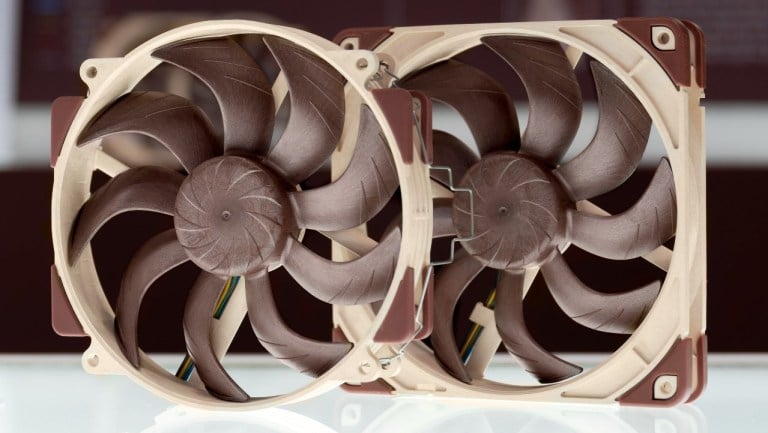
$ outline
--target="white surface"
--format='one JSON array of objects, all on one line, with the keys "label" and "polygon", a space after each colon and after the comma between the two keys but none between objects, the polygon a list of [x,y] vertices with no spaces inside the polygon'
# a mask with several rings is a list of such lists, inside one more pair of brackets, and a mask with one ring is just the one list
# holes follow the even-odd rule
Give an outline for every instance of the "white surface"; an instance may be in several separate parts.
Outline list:
[{"label": "white surface", "polygon": [[[360,396],[334,391],[319,398],[293,406],[248,413],[224,413],[198,412],[170,406],[124,377],[88,375],[81,370],[79,356],[0,356],[0,433],[67,432],[89,433],[130,432],[162,433],[179,432],[334,432],[399,433],[424,432],[523,433],[546,432],[613,433],[768,432],[768,357],[716,356],[711,357],[709,386],[702,398],[694,404],[671,409],[622,408],[570,405],[564,406],[542,405],[495,407],[470,407],[460,404],[453,405],[427,398],[392,399],[382,397]],[[230,364],[234,374],[241,381],[269,386],[278,383],[282,386],[302,381],[295,373],[258,357],[235,356]],[[514,368],[504,363],[496,368],[503,370]]]},{"label": "white surface", "polygon": [[16,97],[16,91],[17,45],[19,39],[17,34],[18,26],[18,0],[1,0],[0,5],[0,165],[6,165],[14,161],[14,149],[13,145],[14,131],[14,121]]},{"label": "white surface", "polygon": [[[768,135],[768,103],[726,102],[705,102],[706,110],[706,133],[708,165],[751,166],[768,166],[768,149],[765,145],[765,140]],[[16,111],[15,122],[16,126],[13,153],[11,162],[16,165],[47,165],[50,149],[50,106],[30,105],[21,107]],[[588,144],[594,134],[598,116],[596,104],[586,102],[583,114],[582,124],[566,159],[571,157]],[[437,109],[434,121],[435,128],[447,130],[468,143],[473,142],[468,128],[456,112],[448,109]],[[644,157],[644,164],[656,165],[663,154],[663,148],[659,134],[652,132],[647,151]],[[518,102],[516,107],[522,129],[527,121],[527,106]],[[0,166],[5,162],[0,157]]]}]

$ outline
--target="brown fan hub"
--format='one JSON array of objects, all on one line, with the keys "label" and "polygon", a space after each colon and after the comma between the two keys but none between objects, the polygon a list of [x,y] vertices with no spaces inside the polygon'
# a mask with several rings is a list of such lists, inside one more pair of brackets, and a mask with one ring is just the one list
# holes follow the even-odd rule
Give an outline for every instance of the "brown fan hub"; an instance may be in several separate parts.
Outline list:
[{"label": "brown fan hub", "polygon": [[287,234],[286,223],[290,207],[282,184],[266,167],[250,159],[234,156],[212,158],[195,168],[182,184],[176,199],[174,221],[178,238],[191,260],[204,270],[221,276],[249,275],[274,262],[282,249]]},{"label": "brown fan hub", "polygon": [[564,242],[566,227],[566,211],[572,204],[556,179],[543,167],[533,160],[512,152],[503,152],[487,156],[470,168],[460,183],[460,187],[470,189],[473,193],[474,217],[470,217],[470,194],[457,192],[453,204],[453,221],[459,237],[468,238],[472,235],[471,224],[474,219],[474,238],[462,242],[463,247],[487,266],[499,269],[518,269],[542,264],[560,244]]}]

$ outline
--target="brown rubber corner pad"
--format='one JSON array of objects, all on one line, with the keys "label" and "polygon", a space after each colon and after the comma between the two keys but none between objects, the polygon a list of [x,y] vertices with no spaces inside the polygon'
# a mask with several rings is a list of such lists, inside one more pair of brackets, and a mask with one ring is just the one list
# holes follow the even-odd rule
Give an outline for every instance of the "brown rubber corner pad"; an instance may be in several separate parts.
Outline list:
[{"label": "brown rubber corner pad", "polygon": [[394,392],[394,388],[382,379],[377,379],[376,381],[364,383],[359,385],[352,385],[347,383],[341,384],[341,389],[349,393],[362,394],[390,395]]},{"label": "brown rubber corner pad", "polygon": [[703,334],[697,339],[695,352],[697,373],[697,381],[695,387],[686,402],[689,403],[694,401],[700,397],[706,387],[708,379],[708,365],[707,361],[708,347],[708,339],[706,334]]},{"label": "brown rubber corner pad", "polygon": [[423,162],[429,164],[431,164],[433,160],[433,139],[432,116],[432,100],[423,92],[410,90],[410,94],[420,102],[420,117],[421,121],[420,128],[421,136],[424,141],[424,147],[426,151],[426,156],[421,148],[421,143],[416,143],[419,147],[419,153]]},{"label": "brown rubber corner pad", "polygon": [[706,44],[703,32],[699,26],[690,20],[681,19],[680,21],[684,24],[693,35],[696,51],[695,56],[696,81],[701,88],[706,88]]},{"label": "brown rubber corner pad", "polygon": [[[636,385],[617,399],[620,404],[634,406],[671,407],[686,402],[692,393],[692,368],[691,361],[693,354],[692,341],[690,337],[675,342],[661,362],[643,379]],[[671,398],[662,400],[654,398],[654,384],[658,377],[667,375],[676,376],[677,380],[676,392]]]},{"label": "brown rubber corner pad", "polygon": [[[705,67],[703,33],[695,24],[668,17],[644,17],[640,18],[622,18],[617,20],[616,27],[631,37],[656,59],[676,86],[688,87],[692,85],[692,81],[690,66],[694,66],[697,72],[696,80],[701,87],[705,87]],[[657,49],[653,43],[651,29],[656,26],[667,27],[674,34],[676,46],[674,50],[665,51]],[[695,58],[691,59],[691,43],[697,44],[694,54]],[[689,30],[693,35],[692,39]]]},{"label": "brown rubber corner pad", "polygon": [[55,265],[51,266],[51,321],[53,330],[60,336],[69,337],[86,337],[87,335],[84,331],[82,326],[75,314],[73,309],[66,295]]},{"label": "brown rubber corner pad", "polygon": [[371,92],[374,98],[383,112],[394,134],[396,142],[404,162],[410,165],[413,161],[414,146],[413,139],[413,128],[414,124],[413,113],[413,98],[411,93],[405,89],[395,88],[386,88],[384,89],[373,89]]},{"label": "brown rubber corner pad", "polygon": [[358,48],[365,50],[373,50],[392,35],[391,27],[360,27],[358,28],[351,28],[345,29],[338,33],[333,39],[333,43],[339,44],[346,39],[351,38],[358,38]]},{"label": "brown rubber corner pad", "polygon": [[374,341],[378,343],[390,343],[395,344],[404,343],[412,338],[415,331],[414,308],[414,286],[413,282],[414,274],[413,268],[408,267],[405,272],[403,278],[400,283],[391,306],[384,320],[374,336]]},{"label": "brown rubber corner pad", "polygon": [[424,296],[424,302],[422,310],[422,328],[415,337],[416,340],[421,340],[431,335],[433,329],[434,323],[433,305],[434,299],[434,272],[432,272],[429,279],[425,285],[426,294]]},{"label": "brown rubber corner pad", "polygon": [[51,107],[51,141],[50,166],[54,167],[60,154],[66,135],[76,114],[85,98],[78,96],[63,96],[54,100]]}]

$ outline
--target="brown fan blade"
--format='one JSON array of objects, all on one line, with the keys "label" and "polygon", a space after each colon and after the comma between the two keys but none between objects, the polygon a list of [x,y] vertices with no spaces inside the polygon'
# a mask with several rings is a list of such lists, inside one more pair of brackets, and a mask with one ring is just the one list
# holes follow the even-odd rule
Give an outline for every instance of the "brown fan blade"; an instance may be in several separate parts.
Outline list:
[{"label": "brown fan blade", "polygon": [[69,260],[71,265],[77,260],[86,246],[95,234],[105,223],[118,214],[129,211],[151,211],[169,215],[173,215],[175,199],[180,186],[184,179],[183,175],[172,170],[160,167],[153,167],[149,166],[130,169],[117,175],[96,191],[81,208],[70,238]]},{"label": "brown fan blade", "polygon": [[453,210],[452,199],[441,198],[433,200],[433,238],[456,236],[456,230],[453,221]]},{"label": "brown fan blade", "polygon": [[237,153],[264,154],[269,149],[274,119],[274,101],[269,80],[261,68],[239,44],[230,38],[199,40],[166,46],[153,52],[153,56],[179,67],[193,74],[210,88],[216,98],[221,111],[223,123],[225,153]]},{"label": "brown fan blade", "polygon": [[573,159],[555,170],[567,187],[572,199],[576,201],[594,197],[612,190],[626,181],[638,166],[646,147],[651,127],[651,119],[641,104],[624,83],[602,64],[594,61],[590,64],[597,91],[599,110],[599,119],[596,133],[588,147]]},{"label": "brown fan blade", "polygon": [[357,146],[348,167],[340,177],[332,183],[319,188],[288,193],[297,223],[300,227],[326,231],[336,231],[355,227],[369,220],[380,211],[393,195],[399,185],[395,166],[379,125],[369,107],[363,106],[361,111],[360,130],[358,135]]},{"label": "brown fan blade", "polygon": [[319,256],[291,237],[288,238],[283,259],[283,264],[292,277],[308,292],[323,302],[340,305],[356,305],[369,303],[383,299],[386,294],[392,279],[400,246],[401,235],[399,228],[388,233],[376,247],[367,254],[357,259],[347,262],[334,262]]},{"label": "brown fan blade", "polygon": [[521,79],[528,95],[530,111],[527,125],[522,138],[521,152],[535,157],[554,166],[558,163],[569,147],[577,131],[580,121],[582,109],[582,99],[578,83],[570,63],[559,43],[552,41],[512,36],[488,36],[481,39],[483,43],[499,55],[514,69]]},{"label": "brown fan blade", "polygon": [[612,216],[599,216],[571,210],[571,224],[570,236],[573,243],[584,250],[599,256],[617,260],[626,260],[644,255],[660,246],[674,235],[676,224],[676,196],[672,171],[668,160],[663,157],[648,187],[639,200],[628,211]]},{"label": "brown fan blade", "polygon": [[211,331],[213,324],[213,313],[222,289],[225,284],[225,280],[213,274],[202,271],[193,286],[188,296],[184,312],[183,323],[184,335],[188,353],[194,364],[199,376],[209,393],[223,400],[239,402],[243,402],[249,400],[249,395],[239,387],[224,369],[216,355],[211,340]]},{"label": "brown fan blade", "polygon": [[434,296],[434,317],[438,318],[434,322],[431,340],[434,352],[438,360],[451,375],[465,383],[470,383],[472,378],[462,362],[456,343],[453,326],[454,312],[459,299],[466,288],[484,267],[479,261],[467,254],[465,250],[461,250],[456,253],[454,262],[444,267],[436,277]]},{"label": "brown fan blade", "polygon": [[481,155],[500,150],[513,150],[519,148],[520,140],[518,122],[514,107],[504,88],[494,79],[479,69],[459,61],[451,59],[438,63],[405,78],[397,83],[403,88],[422,91],[431,98],[453,107],[464,119],[473,135]]},{"label": "brown fan blade", "polygon": [[524,276],[523,272],[515,273],[502,270],[497,285],[494,313],[497,329],[508,352],[519,361],[524,368],[542,383],[553,383],[567,379],[581,372],[582,368],[563,360],[540,346],[530,333],[525,322],[523,308],[523,298]]},{"label": "brown fan blade", "polygon": [[142,245],[133,257],[124,273],[117,301],[115,313],[115,326],[124,355],[134,367],[139,367],[139,351],[137,337],[139,311],[144,295],[155,280],[173,268],[182,264],[188,260],[187,254],[176,238],[175,229],[169,229],[155,236]]},{"label": "brown fan blade", "polygon": [[658,295],[660,288],[660,282],[654,282],[640,288],[620,293],[604,293],[595,291],[584,284],[572,271],[562,256],[557,251],[552,259],[541,267],[542,274],[555,300],[561,309],[574,321],[586,327],[607,333],[630,334],[637,328]]},{"label": "brown fan blade", "polygon": [[[463,142],[456,137],[448,133],[436,129],[433,133],[433,141],[434,151],[433,166],[451,167],[452,187],[460,183],[468,169],[479,160],[478,156]],[[431,178],[447,186],[451,186],[448,182],[448,173],[444,170],[433,170],[431,173]]]},{"label": "brown fan blade", "polygon": [[175,95],[158,92],[147,91],[145,92],[131,92],[121,97],[103,111],[81,134],[78,141],[80,145],[118,133],[138,133],[155,139],[167,148],[180,162],[188,173],[202,162],[212,157],[216,139],[209,121],[200,109],[184,98]]},{"label": "brown fan blade", "polygon": [[322,342],[307,338],[296,333],[285,324],[276,306],[267,272],[263,271],[255,275],[248,277],[246,281],[246,287],[248,315],[253,331],[261,343],[268,352],[285,364],[301,372],[316,377],[324,373],[340,361],[353,346],[347,343]]},{"label": "brown fan blade", "polygon": [[344,93],[345,79],[324,61],[306,50],[288,41],[274,37],[264,37],[264,41],[277,61],[289,87],[290,115],[285,131],[276,144],[269,152],[267,159],[286,181],[296,184],[307,178],[323,165],[335,148],[340,138],[343,127],[345,104]]}]

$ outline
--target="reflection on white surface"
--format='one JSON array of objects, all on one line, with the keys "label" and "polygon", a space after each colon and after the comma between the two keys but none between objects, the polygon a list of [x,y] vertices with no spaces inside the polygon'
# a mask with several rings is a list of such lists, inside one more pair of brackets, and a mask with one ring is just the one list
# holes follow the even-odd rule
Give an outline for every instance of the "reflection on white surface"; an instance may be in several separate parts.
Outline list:
[{"label": "reflection on white surface", "polygon": [[[79,358],[74,356],[56,357],[0,357],[0,433],[67,432],[92,433],[259,432],[415,433],[492,432],[517,433],[547,432],[590,433],[672,433],[720,431],[763,432],[768,424],[768,365],[761,361],[744,364],[729,358],[724,361],[713,360],[709,388],[696,404],[670,409],[657,409],[602,407],[591,405],[513,405],[484,407],[425,398],[392,398],[346,394],[337,390],[313,400],[281,408],[240,413],[222,412],[204,412],[171,406],[124,377],[87,375],[80,369]],[[251,368],[241,358],[233,368],[243,380],[284,382],[295,376],[291,371],[267,366],[261,361]]]}]

